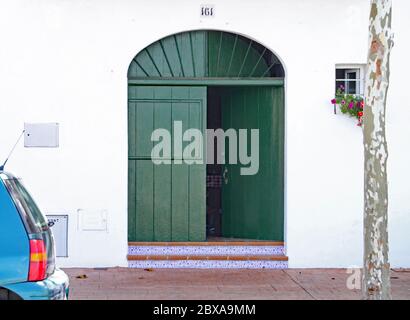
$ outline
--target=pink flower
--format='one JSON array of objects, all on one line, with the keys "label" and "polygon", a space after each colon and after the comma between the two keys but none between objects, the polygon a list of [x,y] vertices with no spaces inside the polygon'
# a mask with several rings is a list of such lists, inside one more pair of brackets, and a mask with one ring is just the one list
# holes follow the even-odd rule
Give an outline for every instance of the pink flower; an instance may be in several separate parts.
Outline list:
[{"label": "pink flower", "polygon": [[336,104],[337,103],[336,99],[332,99],[331,102],[332,104]]},{"label": "pink flower", "polygon": [[346,103],[345,99],[344,101],[343,99],[341,102],[342,105],[345,105]]},{"label": "pink flower", "polygon": [[340,85],[340,89],[343,90],[345,89],[344,85]]},{"label": "pink flower", "polygon": [[350,110],[351,109],[355,106],[354,105],[353,101],[351,101],[348,106]]}]

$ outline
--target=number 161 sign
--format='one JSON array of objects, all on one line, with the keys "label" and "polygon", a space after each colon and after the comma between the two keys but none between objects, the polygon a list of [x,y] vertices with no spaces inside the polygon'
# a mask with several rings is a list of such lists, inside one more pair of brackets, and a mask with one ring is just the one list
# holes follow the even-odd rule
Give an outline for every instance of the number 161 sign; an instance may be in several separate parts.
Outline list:
[{"label": "number 161 sign", "polygon": [[201,5],[201,11],[200,16],[203,17],[214,17],[215,13],[215,10],[214,5]]}]

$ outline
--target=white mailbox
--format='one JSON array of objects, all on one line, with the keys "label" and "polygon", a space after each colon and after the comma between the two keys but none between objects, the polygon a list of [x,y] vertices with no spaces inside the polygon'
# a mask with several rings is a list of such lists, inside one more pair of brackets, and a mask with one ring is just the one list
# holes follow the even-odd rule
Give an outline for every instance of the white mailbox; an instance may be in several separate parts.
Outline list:
[{"label": "white mailbox", "polygon": [[59,147],[59,123],[24,123],[24,147]]},{"label": "white mailbox", "polygon": [[68,257],[68,215],[64,215],[50,214],[51,215],[46,215],[48,222],[53,234],[55,242],[56,254],[57,257]]}]

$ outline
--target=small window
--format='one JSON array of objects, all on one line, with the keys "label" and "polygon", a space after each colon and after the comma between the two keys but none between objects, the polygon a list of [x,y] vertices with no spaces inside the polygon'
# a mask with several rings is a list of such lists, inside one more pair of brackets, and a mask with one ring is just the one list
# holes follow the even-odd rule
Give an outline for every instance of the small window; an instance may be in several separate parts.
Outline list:
[{"label": "small window", "polygon": [[364,65],[336,65],[336,74],[335,91],[341,88],[345,94],[350,94],[364,96],[364,83],[363,85],[364,77]]}]

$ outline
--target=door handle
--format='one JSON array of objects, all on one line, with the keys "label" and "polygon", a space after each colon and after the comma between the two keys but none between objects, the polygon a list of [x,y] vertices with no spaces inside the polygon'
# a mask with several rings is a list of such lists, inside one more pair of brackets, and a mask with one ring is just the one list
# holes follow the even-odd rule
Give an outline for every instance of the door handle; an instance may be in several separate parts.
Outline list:
[{"label": "door handle", "polygon": [[228,171],[227,167],[224,167],[223,176],[223,178],[224,184],[228,184],[229,180],[228,182],[228,178],[227,175]]}]

